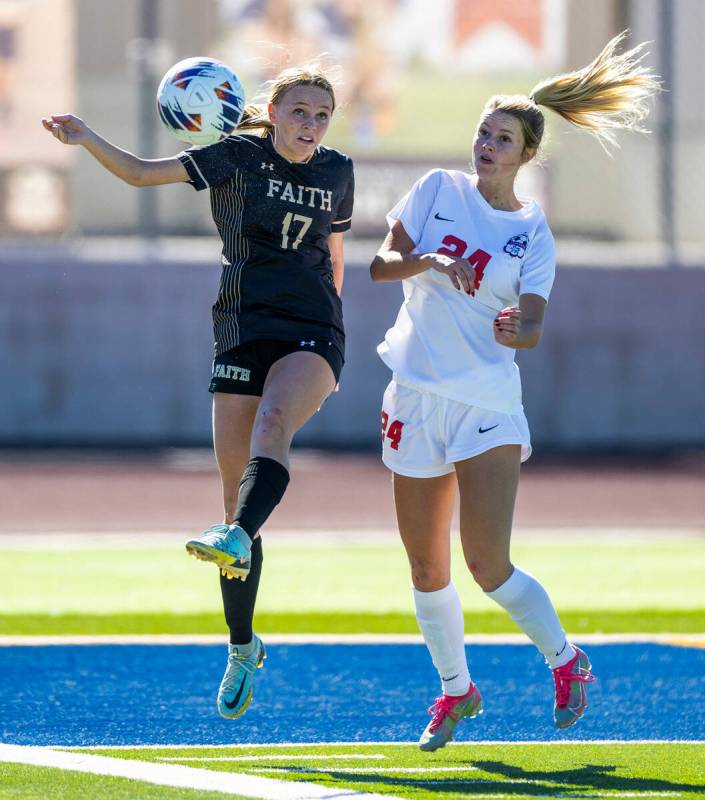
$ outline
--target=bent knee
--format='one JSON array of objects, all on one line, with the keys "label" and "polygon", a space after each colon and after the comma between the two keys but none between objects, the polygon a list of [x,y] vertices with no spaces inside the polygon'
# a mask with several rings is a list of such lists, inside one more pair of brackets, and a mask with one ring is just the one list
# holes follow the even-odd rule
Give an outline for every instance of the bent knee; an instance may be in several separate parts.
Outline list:
[{"label": "bent knee", "polygon": [[289,435],[287,418],[283,409],[277,406],[269,406],[258,410],[253,427],[253,436],[269,441],[280,441],[284,439]]},{"label": "bent knee", "polygon": [[439,569],[437,565],[415,560],[410,560],[412,582],[415,589],[421,592],[430,592],[437,591],[446,587],[450,581],[450,576],[448,570],[444,569]]},{"label": "bent knee", "polygon": [[490,561],[483,561],[479,559],[473,559],[468,562],[468,566],[474,580],[484,592],[490,592],[494,591],[502,585],[510,576],[513,568],[510,562],[493,563]]}]

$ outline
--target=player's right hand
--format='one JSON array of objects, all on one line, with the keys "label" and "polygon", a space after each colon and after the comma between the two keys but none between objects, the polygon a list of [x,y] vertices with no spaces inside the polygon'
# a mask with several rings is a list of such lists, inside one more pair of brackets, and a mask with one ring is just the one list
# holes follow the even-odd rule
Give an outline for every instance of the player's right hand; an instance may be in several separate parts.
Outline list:
[{"label": "player's right hand", "polygon": [[455,258],[441,253],[428,253],[423,258],[431,261],[430,267],[443,274],[447,275],[455,288],[468,294],[474,294],[475,286],[475,270],[466,259]]},{"label": "player's right hand", "polygon": [[64,144],[73,145],[82,144],[88,137],[90,130],[86,124],[79,118],[70,114],[61,114],[42,119],[42,126],[48,131],[57,139]]}]

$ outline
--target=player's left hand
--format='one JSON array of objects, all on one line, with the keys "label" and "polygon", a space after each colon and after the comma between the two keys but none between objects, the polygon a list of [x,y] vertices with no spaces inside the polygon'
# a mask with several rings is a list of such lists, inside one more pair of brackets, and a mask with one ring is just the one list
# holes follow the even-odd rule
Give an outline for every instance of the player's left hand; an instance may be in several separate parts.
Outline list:
[{"label": "player's left hand", "polygon": [[520,309],[515,306],[511,306],[504,309],[495,317],[493,327],[494,337],[497,343],[507,347],[515,347],[521,331],[522,315]]}]

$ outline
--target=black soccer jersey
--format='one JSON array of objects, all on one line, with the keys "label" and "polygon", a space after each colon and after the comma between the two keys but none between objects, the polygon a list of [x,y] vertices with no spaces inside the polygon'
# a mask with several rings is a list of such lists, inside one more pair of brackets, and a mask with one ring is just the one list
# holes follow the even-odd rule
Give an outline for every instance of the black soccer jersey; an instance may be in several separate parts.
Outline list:
[{"label": "black soccer jersey", "polygon": [[345,344],[341,301],[335,289],[327,237],[332,233],[350,229],[354,189],[352,159],[334,150],[320,145],[307,163],[291,163],[276,152],[270,136],[236,135],[209,146],[189,149],[179,155],[196,190],[210,189],[212,215],[223,243],[222,258],[223,269],[218,296],[213,312],[216,355],[246,342],[261,339],[287,340],[328,338],[342,350]]}]

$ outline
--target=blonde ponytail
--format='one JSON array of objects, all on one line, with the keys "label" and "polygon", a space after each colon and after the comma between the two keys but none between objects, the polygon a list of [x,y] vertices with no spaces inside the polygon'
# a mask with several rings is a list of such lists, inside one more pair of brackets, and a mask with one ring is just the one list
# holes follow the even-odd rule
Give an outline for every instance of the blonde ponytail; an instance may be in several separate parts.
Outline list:
[{"label": "blonde ponytail", "polygon": [[540,107],[550,109],[572,124],[585,130],[596,137],[609,153],[608,145],[617,145],[615,133],[618,129],[643,130],[641,124],[649,112],[649,99],[662,88],[660,79],[641,63],[645,55],[643,43],[622,54],[614,52],[629,32],[624,31],[609,42],[593,62],[582,69],[545,80],[534,87],[529,96],[517,95],[498,95],[489,99],[484,110],[485,115],[497,111],[512,115],[520,122],[526,148],[538,150],[544,134],[544,116]]},{"label": "blonde ponytail", "polygon": [[273,125],[269,118],[266,105],[253,103],[246,105],[242,117],[237,127],[237,131],[260,130],[262,138],[266,136],[273,130]]},{"label": "blonde ponytail", "polygon": [[649,99],[662,88],[660,80],[641,62],[645,55],[643,43],[621,54],[615,52],[629,32],[624,31],[611,40],[591,63],[582,69],[545,80],[534,87],[529,96],[530,100],[537,105],[552,110],[568,122],[585,130],[595,136],[604,146],[617,144],[615,132],[620,129],[643,131],[642,122],[649,113]]}]

